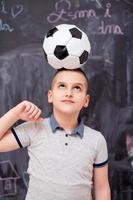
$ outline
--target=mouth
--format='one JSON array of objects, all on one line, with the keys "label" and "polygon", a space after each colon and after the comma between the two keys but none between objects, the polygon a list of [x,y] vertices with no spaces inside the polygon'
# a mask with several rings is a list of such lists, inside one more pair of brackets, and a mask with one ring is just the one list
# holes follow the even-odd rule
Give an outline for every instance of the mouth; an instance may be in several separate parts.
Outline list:
[{"label": "mouth", "polygon": [[74,102],[72,100],[68,99],[64,100],[61,101],[64,103],[69,104],[73,104]]}]

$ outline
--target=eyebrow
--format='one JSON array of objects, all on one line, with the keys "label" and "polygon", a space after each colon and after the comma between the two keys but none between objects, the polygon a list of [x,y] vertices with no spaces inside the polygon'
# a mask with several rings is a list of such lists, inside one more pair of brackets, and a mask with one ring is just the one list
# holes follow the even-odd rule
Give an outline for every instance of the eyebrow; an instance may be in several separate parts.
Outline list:
[{"label": "eyebrow", "polygon": [[[78,82],[76,83],[71,84],[73,85],[77,85],[84,86],[84,84]],[[64,81],[60,82],[57,82],[57,84],[67,84],[67,82],[62,82]]]},{"label": "eyebrow", "polygon": [[84,84],[80,83],[75,83],[72,85],[77,85],[83,87],[84,87]]}]

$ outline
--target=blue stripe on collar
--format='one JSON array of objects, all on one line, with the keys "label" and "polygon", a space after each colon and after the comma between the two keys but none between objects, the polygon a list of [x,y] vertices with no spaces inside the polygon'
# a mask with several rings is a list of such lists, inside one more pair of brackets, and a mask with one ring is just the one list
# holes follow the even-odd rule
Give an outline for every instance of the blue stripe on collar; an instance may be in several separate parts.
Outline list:
[{"label": "blue stripe on collar", "polygon": [[[78,134],[81,138],[83,138],[84,132],[84,125],[82,120],[80,120],[79,124],[72,132],[73,136],[74,134]],[[60,126],[56,120],[53,114],[52,114],[50,118],[50,124],[53,132],[54,132],[58,129],[63,130],[65,130],[61,127]]]}]

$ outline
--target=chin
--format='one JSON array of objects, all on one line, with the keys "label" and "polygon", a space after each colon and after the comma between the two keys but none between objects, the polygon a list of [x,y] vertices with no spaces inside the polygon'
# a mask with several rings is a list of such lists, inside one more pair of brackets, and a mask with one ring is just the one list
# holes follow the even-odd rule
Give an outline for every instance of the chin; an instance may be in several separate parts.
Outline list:
[{"label": "chin", "polygon": [[71,110],[73,109],[69,110],[71,109],[62,109],[61,112],[65,114],[72,115],[77,113],[77,111],[75,110]]}]

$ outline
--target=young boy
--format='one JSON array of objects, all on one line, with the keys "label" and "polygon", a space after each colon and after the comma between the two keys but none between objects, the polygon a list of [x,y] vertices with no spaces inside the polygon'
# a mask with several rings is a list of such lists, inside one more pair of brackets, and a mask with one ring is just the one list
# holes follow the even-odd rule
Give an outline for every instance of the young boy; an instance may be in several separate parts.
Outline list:
[{"label": "young boy", "polygon": [[[110,192],[108,179],[107,150],[105,139],[102,134],[84,125],[82,120],[79,118],[79,114],[82,108],[88,106],[90,97],[87,93],[88,89],[88,81],[86,76],[81,69],[70,70],[64,69],[60,69],[55,75],[52,81],[51,90],[48,91],[48,101],[53,104],[53,113],[51,117],[43,119],[40,117],[41,113],[40,109],[30,102],[24,101],[7,112],[0,120],[0,150],[1,152],[13,150],[24,147],[28,147],[29,158],[29,164],[28,171],[30,178],[26,200],[92,200],[92,189],[96,200],[110,200]],[[10,128],[18,119],[28,121],[11,130]]]}]

